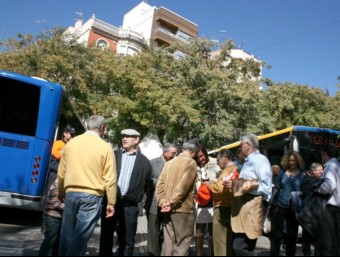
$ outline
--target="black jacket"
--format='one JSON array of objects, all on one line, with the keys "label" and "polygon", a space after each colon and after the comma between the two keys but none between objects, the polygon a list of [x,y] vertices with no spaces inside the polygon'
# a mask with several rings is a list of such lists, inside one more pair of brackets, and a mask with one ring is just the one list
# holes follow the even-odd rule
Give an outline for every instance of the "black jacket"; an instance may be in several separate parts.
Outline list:
[{"label": "black jacket", "polygon": [[[140,151],[137,151],[137,154],[132,173],[130,181],[129,188],[124,199],[124,202],[136,204],[142,201],[144,195],[150,186],[152,186],[152,170],[150,162]],[[121,170],[122,150],[115,150],[116,163],[117,177],[118,182]],[[117,202],[122,201],[122,197],[120,189],[118,185],[117,192]]]},{"label": "black jacket", "polygon": [[316,189],[322,184],[324,180],[309,176],[310,175],[305,175],[301,185],[302,191],[303,193],[301,197],[304,202],[304,206],[300,213],[298,213],[297,218],[300,224],[309,234],[313,238],[318,235],[323,226],[322,225],[324,221],[327,216],[326,209],[327,202],[329,198],[329,195],[324,195],[317,192],[316,193]]}]

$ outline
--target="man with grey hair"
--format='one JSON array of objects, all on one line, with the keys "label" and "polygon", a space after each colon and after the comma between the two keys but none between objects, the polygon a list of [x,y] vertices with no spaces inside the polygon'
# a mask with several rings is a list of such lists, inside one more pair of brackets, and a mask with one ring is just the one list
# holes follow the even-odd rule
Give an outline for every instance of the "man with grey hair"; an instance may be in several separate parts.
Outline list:
[{"label": "man with grey hair", "polygon": [[234,233],[233,249],[236,256],[252,256],[256,246],[257,238],[262,237],[263,223],[263,202],[271,197],[272,181],[272,176],[271,165],[267,157],[261,154],[259,150],[259,142],[257,136],[251,133],[241,137],[240,146],[240,151],[246,156],[244,164],[239,175],[239,180],[233,182],[229,181],[225,183],[227,188],[233,187],[239,190],[233,190],[234,196],[232,200],[232,229]]},{"label": "man with grey hair", "polygon": [[160,211],[160,208],[157,203],[157,199],[155,193],[155,188],[159,177],[166,162],[172,160],[177,154],[178,149],[176,145],[171,143],[165,143],[163,147],[163,154],[159,157],[149,160],[152,167],[153,175],[153,187],[148,190],[145,205],[145,209],[147,214],[148,224],[147,249],[148,255],[153,256],[159,256],[161,252],[161,237],[162,229],[161,231],[162,223],[162,215]]},{"label": "man with grey hair", "polygon": [[164,240],[161,253],[162,256],[187,256],[189,253],[190,244],[193,237],[196,218],[194,199],[194,189],[197,176],[197,162],[194,160],[197,154],[197,147],[195,143],[191,141],[183,144],[182,153],[177,157],[166,163],[156,185],[156,195],[158,203],[164,216],[163,219],[163,234]]},{"label": "man with grey hair", "polygon": [[83,134],[76,137],[67,143],[62,154],[58,170],[58,199],[63,199],[66,195],[61,232],[59,254],[62,256],[83,256],[86,250],[87,244],[92,235],[96,225],[100,217],[102,198],[105,192],[109,196],[105,211],[105,217],[108,218],[113,216],[115,209],[117,189],[117,184],[115,156],[110,145],[102,139],[105,131],[105,120],[104,116],[94,115],[86,120],[86,127],[87,131]]}]

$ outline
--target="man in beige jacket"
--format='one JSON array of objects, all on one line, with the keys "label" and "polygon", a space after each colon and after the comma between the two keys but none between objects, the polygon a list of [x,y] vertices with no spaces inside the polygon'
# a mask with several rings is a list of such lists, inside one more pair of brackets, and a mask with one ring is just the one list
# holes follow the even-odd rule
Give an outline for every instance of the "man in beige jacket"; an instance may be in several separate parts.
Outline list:
[{"label": "man in beige jacket", "polygon": [[213,194],[214,207],[213,226],[213,234],[214,256],[232,256],[233,254],[232,237],[233,235],[230,223],[231,223],[231,206],[232,194],[231,190],[224,187],[223,184],[225,180],[235,172],[239,173],[237,165],[234,161],[234,156],[229,150],[225,149],[219,152],[217,156],[217,160],[218,164],[221,169],[220,174],[216,183],[211,183],[209,186]]},{"label": "man in beige jacket", "polygon": [[156,195],[158,204],[164,214],[164,227],[163,231],[164,239],[161,255],[164,256],[187,256],[189,253],[190,244],[193,237],[196,218],[194,199],[194,190],[197,174],[197,164],[194,160],[196,153],[196,145],[192,142],[183,143],[182,153],[177,157],[166,163],[156,185]]}]

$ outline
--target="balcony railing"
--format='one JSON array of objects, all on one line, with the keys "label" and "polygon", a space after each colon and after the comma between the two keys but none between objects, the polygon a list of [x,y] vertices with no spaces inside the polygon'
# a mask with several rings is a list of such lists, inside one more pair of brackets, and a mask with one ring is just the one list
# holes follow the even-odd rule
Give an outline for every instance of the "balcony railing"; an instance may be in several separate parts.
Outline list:
[{"label": "balcony railing", "polygon": [[100,20],[96,19],[94,20],[93,26],[99,29],[115,36],[121,39],[126,38],[144,43],[145,39],[142,34],[139,33],[131,30],[129,29],[125,29],[119,28]]},{"label": "balcony railing", "polygon": [[185,43],[189,43],[189,40],[184,38],[172,33],[168,30],[165,29],[161,27],[157,27],[159,28],[156,28],[156,30],[161,32],[167,35],[172,37],[177,40],[181,41]]}]

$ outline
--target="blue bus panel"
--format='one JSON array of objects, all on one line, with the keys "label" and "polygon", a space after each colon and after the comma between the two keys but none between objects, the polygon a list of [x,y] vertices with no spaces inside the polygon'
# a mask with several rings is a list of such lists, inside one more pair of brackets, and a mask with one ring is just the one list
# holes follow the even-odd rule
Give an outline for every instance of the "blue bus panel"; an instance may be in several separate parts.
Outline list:
[{"label": "blue bus panel", "polygon": [[42,209],[41,201],[44,188],[51,151],[57,126],[63,92],[62,86],[42,80],[4,71],[0,71],[0,206],[37,210]]}]

